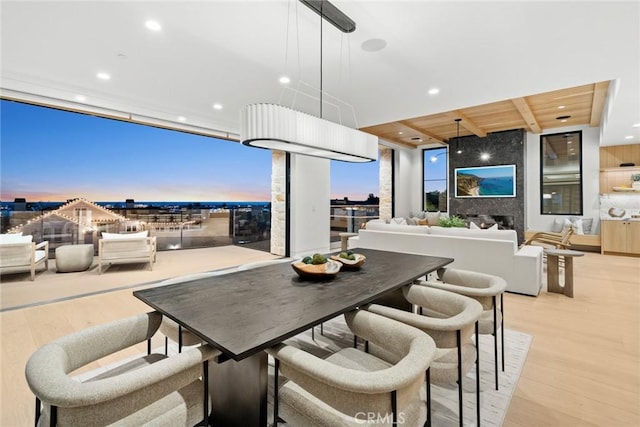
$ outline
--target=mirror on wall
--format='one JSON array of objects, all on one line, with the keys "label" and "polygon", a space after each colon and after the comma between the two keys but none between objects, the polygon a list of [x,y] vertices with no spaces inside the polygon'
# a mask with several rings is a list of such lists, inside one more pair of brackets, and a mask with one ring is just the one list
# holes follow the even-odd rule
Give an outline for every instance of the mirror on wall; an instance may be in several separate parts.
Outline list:
[{"label": "mirror on wall", "polygon": [[540,136],[540,144],[541,168],[540,174],[541,190],[541,214],[566,215],[583,215],[582,190],[582,131],[574,131]]}]

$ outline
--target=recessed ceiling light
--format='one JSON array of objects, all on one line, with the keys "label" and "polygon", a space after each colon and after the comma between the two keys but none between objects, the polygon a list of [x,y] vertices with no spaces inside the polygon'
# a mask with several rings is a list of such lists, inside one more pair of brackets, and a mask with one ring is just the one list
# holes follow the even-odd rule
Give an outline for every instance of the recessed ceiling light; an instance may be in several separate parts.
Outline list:
[{"label": "recessed ceiling light", "polygon": [[213,108],[217,110],[220,110],[224,107],[220,104],[218,103],[214,103],[216,104],[213,104]]},{"label": "recessed ceiling light", "polygon": [[177,119],[179,120],[177,121],[184,122],[186,121],[186,118],[183,116],[179,116]]},{"label": "recessed ceiling light", "polygon": [[82,95],[76,95],[75,98],[76,101],[81,102],[85,102],[86,100],[86,96]]},{"label": "recessed ceiling light", "polygon": [[160,31],[162,28],[160,24],[156,21],[152,20],[149,20],[145,22],[145,24],[146,28],[153,31]]},{"label": "recessed ceiling light", "polygon": [[403,132],[401,131],[398,132],[399,135],[403,135]]},{"label": "recessed ceiling light", "polygon": [[629,135],[630,136],[625,136],[625,139],[633,139],[633,136]]},{"label": "recessed ceiling light", "polygon": [[108,80],[112,77],[107,73],[103,72],[100,72],[96,75],[98,79],[104,80]]},{"label": "recessed ceiling light", "polygon": [[563,105],[561,105],[556,108],[561,109],[567,108]]},{"label": "recessed ceiling light", "polygon": [[490,159],[490,155],[487,153],[482,153],[480,157],[482,160],[486,160]]},{"label": "recessed ceiling light", "polygon": [[640,127],[640,123],[636,123],[631,126],[633,127]]},{"label": "recessed ceiling light", "polygon": [[428,94],[430,95],[434,95],[438,94],[440,90],[437,88],[432,88],[428,90]]},{"label": "recessed ceiling light", "polygon": [[279,78],[279,82],[282,84],[286,84],[290,83],[290,78],[287,76],[282,76]]},{"label": "recessed ceiling light", "polygon": [[567,143],[568,144],[572,144],[572,140],[568,140]]}]

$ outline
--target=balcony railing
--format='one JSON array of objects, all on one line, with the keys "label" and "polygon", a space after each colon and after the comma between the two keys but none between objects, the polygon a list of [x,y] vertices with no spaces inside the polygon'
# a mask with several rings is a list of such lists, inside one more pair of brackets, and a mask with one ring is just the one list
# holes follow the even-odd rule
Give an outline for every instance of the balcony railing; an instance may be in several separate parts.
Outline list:
[{"label": "balcony railing", "polygon": [[[232,245],[246,245],[268,251],[271,234],[271,213],[269,206],[241,207],[228,209],[150,208],[108,208],[127,220],[96,221],[86,217],[75,220],[54,215],[46,215],[53,210],[34,210],[20,211],[2,210],[2,233],[15,229],[19,224],[24,235],[31,234],[35,242],[46,240],[50,242],[51,257],[59,246],[72,244],[93,243],[96,247],[102,232],[119,233],[134,232],[147,230],[151,236],[156,236],[158,250],[169,250]],[[348,205],[331,205],[330,214],[331,241],[338,241],[340,232],[356,232],[368,221],[379,217],[379,205]]]},{"label": "balcony railing", "polygon": [[340,241],[339,232],[356,232],[369,220],[379,218],[379,205],[331,205],[330,217],[331,241]]}]

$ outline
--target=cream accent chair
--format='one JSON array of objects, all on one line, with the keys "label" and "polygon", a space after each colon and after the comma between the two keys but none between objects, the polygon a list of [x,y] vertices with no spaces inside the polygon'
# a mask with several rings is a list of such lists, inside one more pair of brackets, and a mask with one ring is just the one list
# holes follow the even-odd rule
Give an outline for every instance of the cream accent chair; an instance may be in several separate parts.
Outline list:
[{"label": "cream accent chair", "polygon": [[[498,370],[498,342],[497,329],[500,324],[502,355],[502,371],[504,371],[504,325],[503,296],[507,285],[506,281],[498,276],[451,268],[440,268],[437,273],[439,280],[421,281],[417,284],[452,292],[472,298],[481,303],[484,310],[478,322],[479,334],[492,334],[494,338],[494,353],[495,385],[497,391],[499,387]],[[498,304],[497,296],[501,296]]]},{"label": "cream accent chair", "polygon": [[37,268],[44,264],[45,270],[48,270],[48,263],[49,241],[44,241],[37,244],[32,241],[32,236],[19,234],[6,234],[0,235],[0,273],[14,273],[29,272],[31,281],[35,281],[35,273]]},{"label": "cream accent chair", "polygon": [[[435,359],[431,364],[430,375],[434,383],[451,383],[458,382],[459,420],[461,427],[463,423],[463,400],[462,378],[479,358],[478,347],[474,345],[471,339],[475,329],[476,343],[478,336],[478,327],[477,323],[483,311],[481,304],[470,298],[450,292],[419,285],[410,285],[403,288],[403,293],[406,299],[418,309],[418,313],[409,312],[390,307],[374,304],[362,307],[369,311],[408,324],[425,332],[435,340],[437,348]],[[480,408],[479,363],[476,363],[476,390],[477,421],[480,425]]]},{"label": "cream accent chair", "polygon": [[103,265],[134,263],[148,263],[151,271],[156,260],[156,237],[147,237],[148,231],[124,234],[110,233],[102,232],[102,237],[99,241],[98,250],[98,274],[102,274]]},{"label": "cream accent chair", "polygon": [[[425,373],[428,369],[436,351],[435,344],[431,338],[417,329],[369,312],[358,310],[344,314],[348,326],[353,332],[371,342],[371,354],[352,348],[344,348],[323,360],[303,350],[284,344],[278,345],[266,351],[275,359],[274,405],[274,427],[280,415],[290,426],[390,426],[395,419],[397,425],[422,426],[427,419],[429,410],[420,393],[425,382]],[[279,387],[279,373],[288,379]],[[430,389],[427,383],[427,397]]]},{"label": "cream accent chair", "polygon": [[99,325],[59,338],[37,350],[27,362],[25,373],[29,387],[36,396],[36,426],[144,425],[192,426],[208,418],[209,410],[208,387],[208,361],[214,359],[220,352],[209,346],[202,346],[170,357],[154,353],[127,362],[85,381],[80,381],[69,375],[73,371],[101,358],[150,339],[158,329],[163,317],[157,312],[150,312]]}]

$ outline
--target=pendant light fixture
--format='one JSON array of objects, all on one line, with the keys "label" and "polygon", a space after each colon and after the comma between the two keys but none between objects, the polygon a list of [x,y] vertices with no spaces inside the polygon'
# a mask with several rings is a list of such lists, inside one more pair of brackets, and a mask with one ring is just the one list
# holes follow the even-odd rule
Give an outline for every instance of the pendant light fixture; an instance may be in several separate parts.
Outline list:
[{"label": "pendant light fixture", "polygon": [[378,159],[378,137],[322,118],[323,102],[322,55],[322,24],[324,18],[344,32],[355,31],[355,24],[327,0],[301,1],[320,16],[320,118],[279,105],[263,103],[247,105],[240,113],[240,139],[242,144],[250,146],[349,162],[370,162]]},{"label": "pendant light fixture", "polygon": [[460,124],[461,118],[456,118],[455,121],[457,123],[457,127],[456,146],[456,152],[457,154],[461,154],[462,153],[462,149],[459,147],[460,129]]}]

